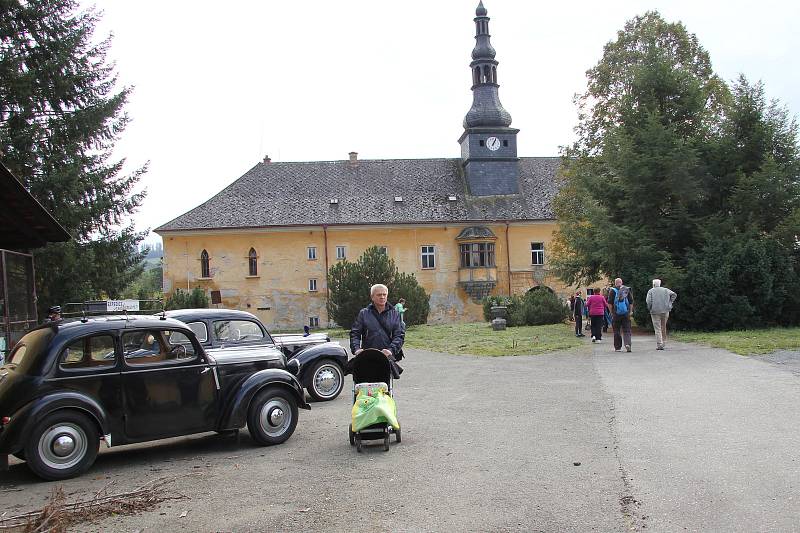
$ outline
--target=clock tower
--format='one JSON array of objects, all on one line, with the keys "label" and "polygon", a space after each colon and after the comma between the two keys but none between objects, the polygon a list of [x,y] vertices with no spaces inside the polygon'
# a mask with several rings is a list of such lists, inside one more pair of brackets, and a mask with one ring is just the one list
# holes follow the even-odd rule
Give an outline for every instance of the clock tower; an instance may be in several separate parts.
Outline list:
[{"label": "clock tower", "polygon": [[499,99],[496,53],[490,42],[487,11],[481,0],[477,8],[474,20],[476,27],[476,43],[472,53],[471,61],[473,102],[471,107],[464,119],[464,132],[460,138],[462,164],[470,195],[477,196],[510,195],[519,193],[518,177],[517,134],[519,130],[509,127],[512,121],[510,114],[504,109]]}]

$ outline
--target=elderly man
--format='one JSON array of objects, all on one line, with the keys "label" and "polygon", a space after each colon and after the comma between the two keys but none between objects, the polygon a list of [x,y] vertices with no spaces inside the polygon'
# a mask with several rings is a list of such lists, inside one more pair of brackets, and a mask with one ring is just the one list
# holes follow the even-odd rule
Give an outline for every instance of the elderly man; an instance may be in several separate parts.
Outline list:
[{"label": "elderly man", "polygon": [[382,284],[376,284],[371,287],[370,291],[371,303],[360,311],[351,327],[350,338],[351,351],[355,356],[365,349],[372,348],[381,350],[387,357],[396,361],[402,359],[403,355],[402,348],[404,342],[405,330],[399,314],[393,306],[388,304],[388,288]]},{"label": "elderly man", "polygon": [[607,301],[611,310],[612,318],[612,326],[614,334],[614,347],[617,352],[621,351],[623,343],[627,352],[631,352],[631,319],[633,307],[633,297],[632,292],[629,287],[625,286],[621,278],[614,279],[614,285],[608,293],[608,297]]},{"label": "elderly man", "polygon": [[656,338],[657,346],[657,350],[664,350],[667,334],[667,323],[670,311],[677,297],[676,293],[665,287],[661,287],[661,279],[653,279],[652,282],[653,287],[647,292],[646,301],[651,317]]}]

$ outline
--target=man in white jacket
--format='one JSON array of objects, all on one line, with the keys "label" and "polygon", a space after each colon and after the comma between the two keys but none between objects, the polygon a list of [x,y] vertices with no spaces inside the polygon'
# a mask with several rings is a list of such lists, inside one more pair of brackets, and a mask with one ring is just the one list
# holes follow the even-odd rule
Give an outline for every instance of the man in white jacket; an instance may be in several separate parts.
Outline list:
[{"label": "man in white jacket", "polygon": [[648,291],[646,298],[647,307],[650,313],[655,333],[657,345],[657,350],[664,350],[667,334],[667,321],[674,302],[677,297],[676,293],[665,287],[661,287],[661,279],[652,279],[653,288]]}]

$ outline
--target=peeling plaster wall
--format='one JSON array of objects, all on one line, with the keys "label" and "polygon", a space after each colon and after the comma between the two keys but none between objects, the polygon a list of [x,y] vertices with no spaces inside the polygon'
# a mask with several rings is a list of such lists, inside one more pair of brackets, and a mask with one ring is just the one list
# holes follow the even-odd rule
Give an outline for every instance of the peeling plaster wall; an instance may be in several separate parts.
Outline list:
[{"label": "peeling plaster wall", "polygon": [[[255,313],[270,329],[299,329],[317,316],[322,327],[329,325],[326,309],[325,235],[321,227],[305,228],[278,228],[240,231],[222,230],[164,233],[164,291],[168,294],[178,288],[189,289],[199,287],[209,293],[218,289],[222,298],[221,307],[240,309]],[[385,246],[400,271],[412,273],[431,296],[429,322],[433,324],[483,321],[482,306],[470,299],[458,283],[460,258],[459,244],[455,239],[467,224],[447,225],[330,227],[327,231],[327,254],[329,267],[336,263],[337,246],[344,246],[347,260],[354,261],[370,246]],[[571,290],[550,276],[546,268],[531,266],[531,242],[544,242],[546,263],[555,223],[551,222],[510,223],[508,237],[511,254],[506,253],[506,224],[484,224],[496,235],[495,248],[497,285],[491,293],[504,295],[509,293],[508,258],[511,265],[511,293],[520,294],[539,284],[550,286],[560,295],[568,296]],[[421,246],[435,246],[435,268],[422,270]],[[200,278],[200,254],[204,248],[208,252],[211,278]],[[249,276],[248,254],[251,247],[257,251],[258,276]],[[316,247],[316,260],[308,260],[308,247]],[[309,291],[309,279],[317,279],[317,292]],[[390,294],[390,302],[403,295]]]}]

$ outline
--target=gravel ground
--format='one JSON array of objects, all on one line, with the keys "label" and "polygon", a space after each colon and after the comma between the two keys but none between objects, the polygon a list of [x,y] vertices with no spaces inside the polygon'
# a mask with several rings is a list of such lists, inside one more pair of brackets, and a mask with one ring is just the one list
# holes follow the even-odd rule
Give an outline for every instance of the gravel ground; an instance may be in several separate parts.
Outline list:
[{"label": "gravel ground", "polygon": [[[445,531],[706,531],[711,530],[792,531],[800,525],[800,460],[795,442],[800,424],[799,355],[750,358],[691,345],[669,345],[665,352],[656,352],[652,338],[636,338],[633,353],[615,353],[610,341],[563,353],[501,358],[447,355],[409,349],[395,393],[404,440],[384,453],[381,440],[359,455],[346,438],[351,400],[349,389],[333,402],[313,404],[312,411],[301,411],[299,426],[290,440],[277,447],[257,447],[243,431],[240,439],[210,434],[101,451],[95,466],[83,477],[61,483],[70,498],[85,497],[110,484],[110,491],[127,491],[160,477],[177,477],[173,489],[189,497],[134,516],[117,516],[77,526],[73,531]],[[38,481],[15,459],[9,472],[0,475],[0,502],[11,515],[41,507],[55,484]]]}]

